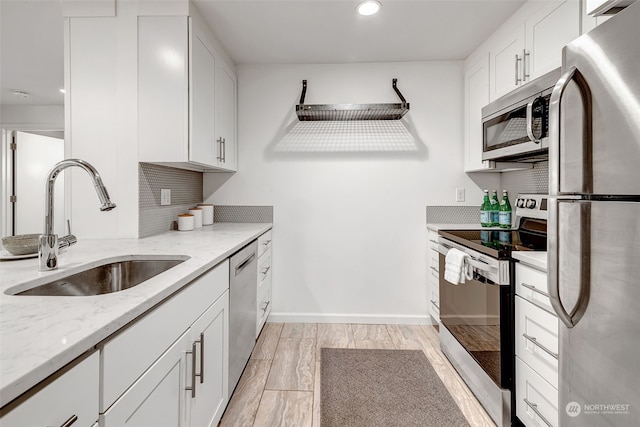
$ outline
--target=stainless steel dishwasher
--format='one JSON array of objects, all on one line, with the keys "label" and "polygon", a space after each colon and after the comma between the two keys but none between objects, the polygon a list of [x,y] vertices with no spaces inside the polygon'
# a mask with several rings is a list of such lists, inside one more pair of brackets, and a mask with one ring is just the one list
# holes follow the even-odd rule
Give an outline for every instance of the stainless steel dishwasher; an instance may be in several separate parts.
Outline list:
[{"label": "stainless steel dishwasher", "polygon": [[235,254],[230,259],[229,322],[229,396],[233,391],[249,359],[255,343],[255,335],[257,316],[257,241],[253,241]]}]

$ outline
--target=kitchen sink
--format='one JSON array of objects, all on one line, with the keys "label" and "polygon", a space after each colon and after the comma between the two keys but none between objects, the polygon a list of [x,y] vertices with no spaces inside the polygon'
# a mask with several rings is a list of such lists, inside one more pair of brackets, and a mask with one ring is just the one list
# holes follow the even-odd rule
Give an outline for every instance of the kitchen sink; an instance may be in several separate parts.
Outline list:
[{"label": "kitchen sink", "polygon": [[188,259],[190,257],[183,256],[169,258],[163,257],[163,259],[145,257],[145,259],[128,259],[116,261],[110,260],[105,263],[77,273],[22,291],[24,286],[12,288],[17,290],[11,293],[12,289],[7,290],[7,294],[20,296],[25,295],[48,296],[89,296],[107,294],[122,291],[136,286],[172,268]]}]

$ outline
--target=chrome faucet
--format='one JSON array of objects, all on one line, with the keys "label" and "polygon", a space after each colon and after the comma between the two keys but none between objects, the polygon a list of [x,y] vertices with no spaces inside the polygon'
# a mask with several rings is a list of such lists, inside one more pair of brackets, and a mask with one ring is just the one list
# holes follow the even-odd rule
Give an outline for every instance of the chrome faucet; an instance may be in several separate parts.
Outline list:
[{"label": "chrome faucet", "polygon": [[[54,214],[54,193],[55,181],[60,172],[69,167],[73,166],[77,166],[85,170],[90,176],[93,181],[95,189],[102,204],[100,208],[101,211],[108,211],[113,209],[117,206],[110,199],[107,190],[102,182],[99,174],[93,166],[84,160],[78,159],[67,159],[59,162],[50,170],[45,185],[45,208],[44,233],[40,236],[38,248],[39,260],[39,271],[55,270],[58,266],[58,256],[59,244],[57,234],[53,234]],[[75,237],[71,235],[61,238],[61,247],[68,246],[76,241]]]}]

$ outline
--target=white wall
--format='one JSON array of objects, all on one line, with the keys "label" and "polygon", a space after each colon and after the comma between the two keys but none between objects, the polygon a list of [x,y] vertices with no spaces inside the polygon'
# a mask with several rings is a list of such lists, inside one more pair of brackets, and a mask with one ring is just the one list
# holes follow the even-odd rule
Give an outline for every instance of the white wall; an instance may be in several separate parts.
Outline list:
[{"label": "white wall", "polygon": [[[239,171],[229,178],[229,174],[204,174],[205,201],[217,204],[274,205],[273,304],[272,319],[296,321],[428,322],[427,299],[425,205],[455,205],[455,187],[466,187],[469,204],[481,200],[481,191],[463,172],[463,79],[461,62],[262,66],[239,66]],[[300,96],[302,78],[308,80],[307,104],[338,103],[396,103],[397,98],[391,87],[391,79],[398,77],[398,86],[412,107],[402,122],[418,138],[411,152],[338,152],[297,152],[288,145],[285,153],[280,140],[297,121],[294,110]],[[349,135],[338,134],[336,139],[349,140]],[[384,142],[383,146],[393,149],[393,142]]]}]

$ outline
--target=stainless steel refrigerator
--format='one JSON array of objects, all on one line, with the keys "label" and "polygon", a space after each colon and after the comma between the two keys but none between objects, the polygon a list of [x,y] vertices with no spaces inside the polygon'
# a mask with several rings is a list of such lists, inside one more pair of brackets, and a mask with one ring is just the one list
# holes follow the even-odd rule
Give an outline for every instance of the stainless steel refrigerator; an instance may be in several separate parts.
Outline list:
[{"label": "stainless steel refrigerator", "polygon": [[550,187],[548,246],[549,295],[560,322],[559,385],[559,425],[563,427],[639,426],[640,418],[640,2],[636,2],[564,48],[562,74],[553,91],[550,107],[550,148],[549,153]]}]

